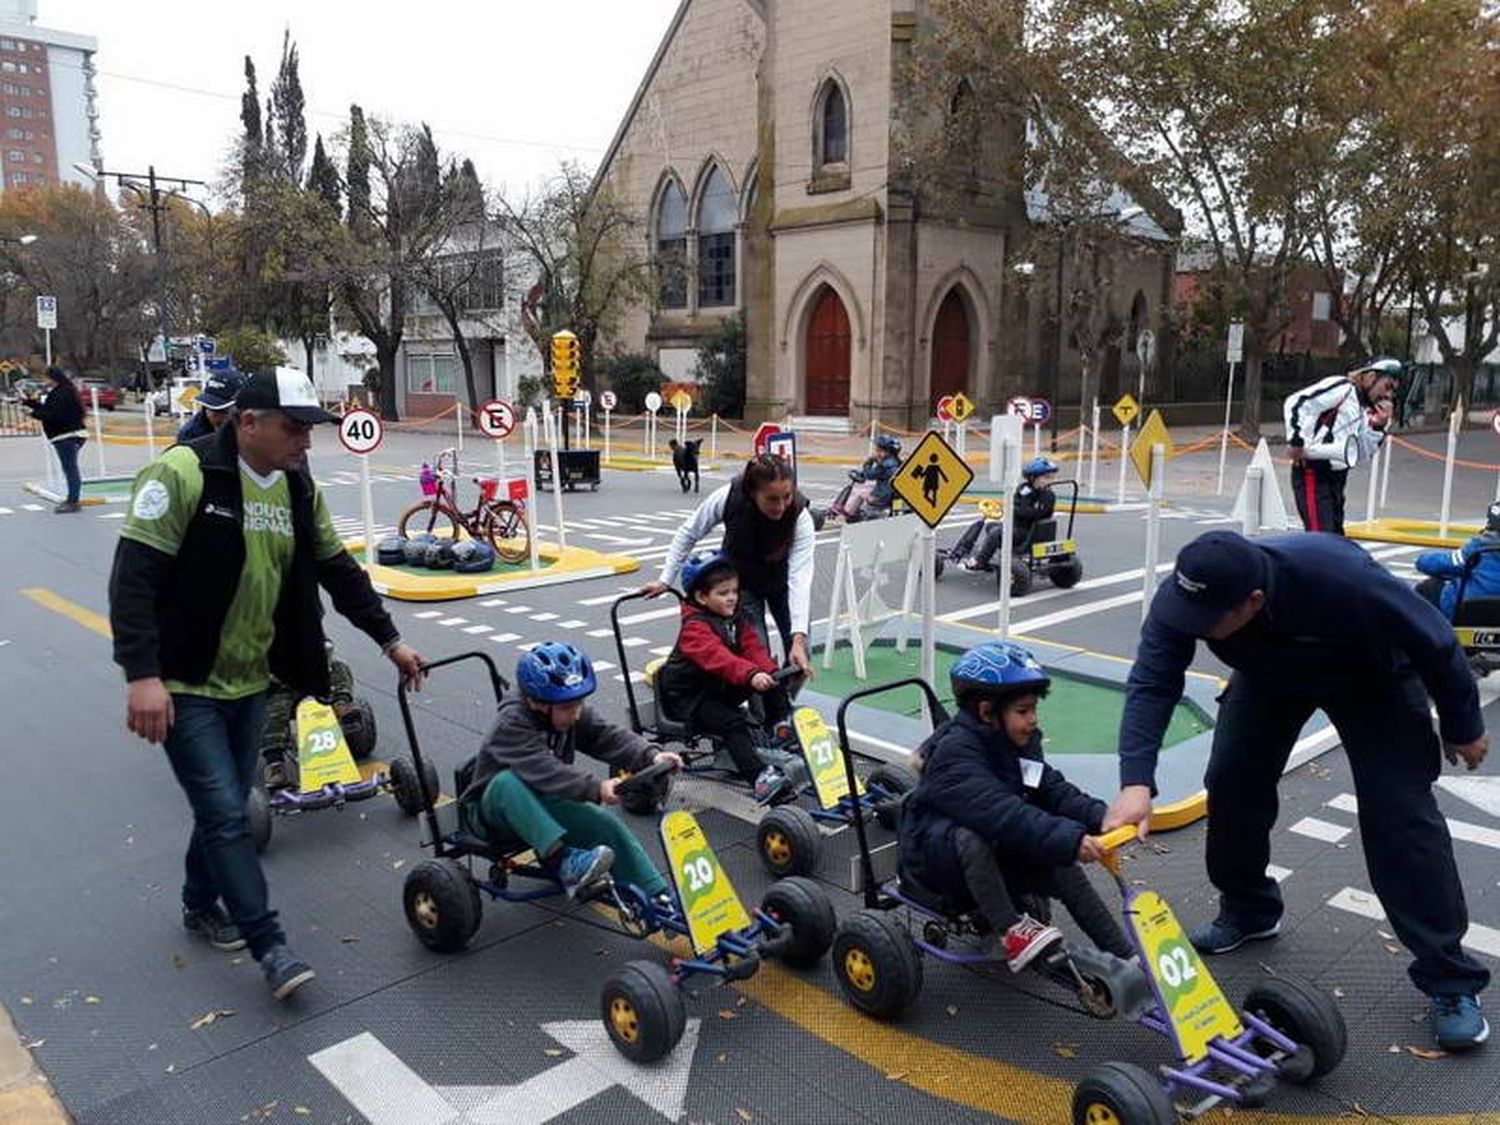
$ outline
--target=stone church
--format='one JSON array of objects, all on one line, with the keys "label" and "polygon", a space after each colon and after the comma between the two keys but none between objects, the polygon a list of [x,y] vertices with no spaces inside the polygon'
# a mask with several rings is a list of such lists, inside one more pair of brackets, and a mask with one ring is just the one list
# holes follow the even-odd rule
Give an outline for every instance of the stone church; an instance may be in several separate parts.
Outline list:
[{"label": "stone church", "polygon": [[[938,396],[963,390],[987,415],[1015,394],[1045,395],[1056,385],[1065,419],[1076,418],[1080,388],[1077,340],[1058,328],[1056,277],[1062,256],[1033,247],[1033,234],[1050,220],[1045,199],[1020,187],[953,201],[931,198],[903,174],[900,142],[893,124],[903,113],[940,114],[964,95],[963,86],[917,89],[908,61],[929,17],[926,0],[682,0],[600,167],[596,186],[637,213],[658,278],[656,301],[631,311],[609,343],[620,350],[653,354],[670,380],[691,380],[698,342],[738,311],[746,318],[749,351],[746,412],[749,418],[810,417],[863,429],[872,418],[899,428],[925,426]],[[1107,319],[1119,327],[1096,361],[1089,392],[1109,402],[1141,377],[1136,342],[1148,328],[1158,340],[1171,293],[1177,214],[1152,191],[1142,200],[1114,193],[1123,231],[1108,272]],[[1024,142],[1024,125],[988,148],[1014,156]]]}]

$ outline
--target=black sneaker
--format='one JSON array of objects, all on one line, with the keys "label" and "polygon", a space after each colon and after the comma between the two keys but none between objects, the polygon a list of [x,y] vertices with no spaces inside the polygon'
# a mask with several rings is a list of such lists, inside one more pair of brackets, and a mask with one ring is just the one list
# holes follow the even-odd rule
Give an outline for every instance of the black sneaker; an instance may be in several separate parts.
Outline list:
[{"label": "black sneaker", "polygon": [[315,973],[313,969],[294,954],[283,944],[276,944],[261,959],[260,964],[267,983],[275,1000],[284,1000],[299,988],[314,979]]},{"label": "black sneaker", "polygon": [[219,906],[215,905],[210,911],[194,911],[184,907],[183,914],[183,925],[189,932],[204,938],[213,948],[230,953],[243,949],[247,944],[237,927]]},{"label": "black sneaker", "polygon": [[1276,921],[1267,926],[1246,926],[1222,915],[1213,921],[1200,925],[1190,932],[1189,939],[1198,952],[1208,955],[1224,954],[1239,948],[1247,942],[1272,940],[1280,934],[1280,921]]}]

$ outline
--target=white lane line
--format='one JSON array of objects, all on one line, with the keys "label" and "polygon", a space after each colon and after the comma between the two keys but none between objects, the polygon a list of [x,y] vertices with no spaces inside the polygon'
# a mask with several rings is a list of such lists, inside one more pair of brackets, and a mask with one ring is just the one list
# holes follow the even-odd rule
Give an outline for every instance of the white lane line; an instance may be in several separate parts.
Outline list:
[{"label": "white lane line", "polygon": [[491,626],[479,624],[466,627],[462,630],[465,634],[476,635],[480,635],[494,631]]},{"label": "white lane line", "polygon": [[309,1061],[371,1125],[401,1125],[414,1121],[452,1123],[465,1119],[452,1105],[372,1034],[365,1032],[309,1056]]},{"label": "white lane line", "polygon": [[649,545],[653,540],[647,538],[630,538],[599,532],[585,533],[585,537],[616,547],[637,547]]},{"label": "white lane line", "polygon": [[[1455,819],[1445,818],[1451,836],[1455,839],[1500,851],[1500,831],[1490,828]],[[1357,797],[1346,793],[1338,795],[1326,803],[1328,807],[1352,814],[1357,815],[1358,811]]]},{"label": "white lane line", "polygon": [[0,515],[7,515],[14,514],[13,509],[6,507],[0,507]]},{"label": "white lane line", "polygon": [[602,605],[610,604],[618,600],[620,594],[610,594],[612,595],[599,596],[581,600],[578,604],[588,607],[594,607]]},{"label": "white lane line", "polygon": [[1096,613],[1137,603],[1143,599],[1143,593],[1140,589],[1128,593],[1058,611],[1025,621],[1012,624],[1011,632],[1018,635],[1031,633]]},{"label": "white lane line", "polygon": [[[1355,888],[1345,887],[1326,902],[1328,906],[1372,920],[1381,921],[1386,920],[1386,912],[1375,895]],[[1500,959],[1500,930],[1472,922],[1461,942],[1467,949]]]},{"label": "white lane line", "polygon": [[[645,677],[643,673],[638,671],[632,671],[630,674],[630,679],[632,683],[641,683],[645,682]],[[617,682],[624,682],[624,675],[617,674],[612,678]]]},{"label": "white lane line", "polygon": [[596,672],[603,672],[612,670],[617,666],[613,663],[608,661],[593,661],[593,666]]},{"label": "white lane line", "polygon": [[430,610],[415,613],[414,618],[427,620],[443,616],[443,611]]},{"label": "white lane line", "polygon": [[531,642],[526,642],[516,646],[519,651],[525,652],[529,652],[537,647],[544,642],[538,641],[533,641]]},{"label": "white lane line", "polygon": [[560,621],[556,623],[555,628],[576,629],[588,623],[579,619],[570,619],[565,621]]},{"label": "white lane line", "polygon": [[[120,520],[125,519],[128,513],[124,512],[111,512],[107,513],[101,513],[97,518],[109,520]],[[3,514],[9,514],[8,510]]]},{"label": "white lane line", "polygon": [[681,611],[680,606],[674,604],[662,609],[657,609],[621,617],[618,622],[623,626],[632,625],[670,617],[680,616]]},{"label": "white lane line", "polygon": [[504,644],[520,639],[521,634],[513,633],[498,633],[487,638],[494,642]]},{"label": "white lane line", "polygon": [[611,629],[598,628],[587,632],[587,636],[599,638],[608,637],[614,635]]},{"label": "white lane line", "polygon": [[457,625],[467,624],[468,622],[466,618],[454,616],[443,619],[436,623],[442,626],[449,627]]},{"label": "white lane line", "polygon": [[556,620],[559,615],[555,613],[547,612],[531,614],[529,619],[536,622],[547,622]]},{"label": "white lane line", "polygon": [[591,521],[592,525],[598,527],[620,527],[620,522],[616,519],[606,519],[596,518]]},{"label": "white lane line", "polygon": [[653,647],[648,651],[655,656],[669,656],[673,650],[672,646]]},{"label": "white lane line", "polygon": [[1293,870],[1273,864],[1268,864],[1266,871],[1267,875],[1278,883],[1283,882],[1293,874]]},{"label": "white lane line", "polygon": [[1352,829],[1346,826],[1336,824],[1313,817],[1305,817],[1290,826],[1289,831],[1307,837],[1329,843],[1338,843],[1351,833]]},{"label": "white lane line", "polygon": [[622,642],[623,646],[629,648],[644,646],[650,643],[646,638],[634,637],[625,637]]},{"label": "white lane line", "polygon": [[508,614],[528,614],[532,612],[532,607],[521,605],[507,607],[504,612]]},{"label": "white lane line", "polygon": [[[1143,567],[1084,580],[1070,590],[1056,589],[1028,596],[1023,599],[1012,599],[1012,609],[1024,608],[1046,601],[1068,596],[1079,591],[1097,589],[1130,581],[1140,581],[1144,573]],[[1000,603],[996,600],[939,616],[940,621],[955,622],[996,613]],[[1158,565],[1158,574],[1169,573],[1173,568],[1173,562]]]},{"label": "white lane line", "polygon": [[492,608],[506,604],[506,600],[499,598],[493,598],[479,603],[481,607],[488,608]]},{"label": "white lane line", "polygon": [[40,512],[45,510],[45,506],[32,503],[26,503],[21,506],[24,510],[36,512]]}]

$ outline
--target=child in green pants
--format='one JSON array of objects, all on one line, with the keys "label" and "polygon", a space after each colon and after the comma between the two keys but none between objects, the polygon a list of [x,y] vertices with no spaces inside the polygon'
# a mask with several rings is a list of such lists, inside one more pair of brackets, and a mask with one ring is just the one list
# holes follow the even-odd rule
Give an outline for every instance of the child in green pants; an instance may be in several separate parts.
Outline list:
[{"label": "child in green pants", "polygon": [[616,878],[653,896],[666,892],[670,885],[628,827],[605,806],[618,804],[616,778],[601,779],[574,766],[575,754],[582,753],[634,773],[661,757],[680,768],[681,760],[673,753],[662,751],[628,730],[603,721],[583,704],[596,689],[597,681],[589,658],[572,644],[544,642],[522,656],[515,671],[519,695],[501,703],[493,728],[475,760],[471,782],[460,796],[474,822],[492,837],[517,836],[533,848],[543,865],[554,871],[570,897],[613,870]]}]

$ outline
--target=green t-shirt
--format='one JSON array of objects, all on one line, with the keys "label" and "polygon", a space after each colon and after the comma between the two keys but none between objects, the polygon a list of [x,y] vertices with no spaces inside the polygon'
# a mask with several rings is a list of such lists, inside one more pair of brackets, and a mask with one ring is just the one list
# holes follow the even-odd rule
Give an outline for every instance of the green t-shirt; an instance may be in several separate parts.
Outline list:
[{"label": "green t-shirt", "polygon": [[[206,683],[190,685],[167,679],[168,691],[236,700],[266,689],[270,679],[268,656],[274,633],[273,615],[293,557],[294,537],[289,486],[284,472],[258,475],[241,459],[240,464],[246,556],[236,593],[224,622],[215,661]],[[196,454],[186,447],[174,447],[140,471],[135,479],[130,509],[122,532],[123,536],[175,557],[188,526],[197,511],[203,487],[203,474]],[[319,562],[331,558],[343,549],[320,491],[314,491],[314,553]]]}]

